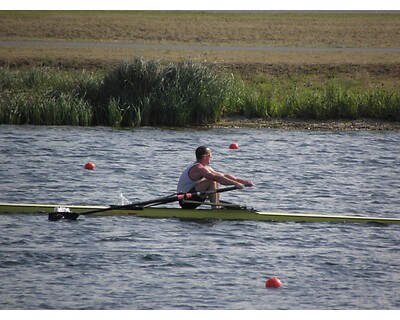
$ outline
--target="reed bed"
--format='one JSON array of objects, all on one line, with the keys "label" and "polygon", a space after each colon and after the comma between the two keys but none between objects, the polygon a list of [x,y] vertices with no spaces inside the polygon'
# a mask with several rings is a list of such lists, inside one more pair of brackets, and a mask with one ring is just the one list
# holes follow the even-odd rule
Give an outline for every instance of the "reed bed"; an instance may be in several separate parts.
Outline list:
[{"label": "reed bed", "polygon": [[332,80],[323,83],[317,82],[312,83],[308,82],[300,83],[296,80],[290,81],[280,81],[275,80],[260,84],[254,83],[246,84],[241,81],[236,82],[235,87],[236,89],[229,98],[232,99],[227,114],[232,115],[240,115],[250,118],[261,118],[265,119],[272,118],[284,119],[288,118],[310,120],[351,120],[364,118],[389,121],[400,121],[400,94],[394,89],[387,89],[382,86],[376,86],[366,89],[351,85],[345,81]]},{"label": "reed bed", "polygon": [[189,60],[165,64],[158,60],[145,60],[141,58],[136,58],[131,61],[121,63],[112,69],[104,71],[62,71],[54,68],[12,69],[8,67],[0,67],[0,124],[69,125],[89,126],[96,125],[119,127],[154,126],[192,126],[213,124],[222,117],[228,115],[242,115],[249,118],[292,118],[313,120],[369,118],[390,121],[400,121],[400,94],[394,89],[386,89],[382,86],[360,88],[339,79],[322,82],[305,82],[294,79],[282,81],[272,78],[261,81],[248,82],[227,74],[216,65]]},{"label": "reed bed", "polygon": [[221,114],[221,109],[225,100],[229,81],[222,75],[205,65],[189,60],[164,65],[158,60],[146,61],[139,57],[130,62],[122,63],[105,75],[97,91],[85,96],[92,104],[96,124],[128,127],[133,126],[172,126],[201,125],[216,121]]},{"label": "reed bed", "polygon": [[86,85],[90,82],[84,72],[78,75],[74,74],[64,74],[54,70],[33,68],[35,69],[13,71],[8,68],[2,68],[0,71],[0,123],[5,124],[24,124],[47,125],[74,125],[87,126],[92,124],[92,108],[84,98],[80,95],[81,84]]}]

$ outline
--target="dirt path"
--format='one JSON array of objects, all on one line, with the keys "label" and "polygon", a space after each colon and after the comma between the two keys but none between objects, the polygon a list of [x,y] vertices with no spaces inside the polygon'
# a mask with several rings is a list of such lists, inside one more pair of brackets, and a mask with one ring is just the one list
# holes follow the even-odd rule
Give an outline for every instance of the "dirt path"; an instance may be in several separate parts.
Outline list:
[{"label": "dirt path", "polygon": [[113,42],[83,42],[61,41],[0,41],[0,47],[40,47],[63,48],[107,48],[130,49],[141,49],[164,50],[210,51],[245,52],[296,52],[305,53],[309,52],[322,53],[386,53],[400,53],[400,48],[345,48],[323,47],[281,47],[259,46],[228,46],[224,45],[220,46],[210,45],[193,45],[171,44],[144,44]]}]

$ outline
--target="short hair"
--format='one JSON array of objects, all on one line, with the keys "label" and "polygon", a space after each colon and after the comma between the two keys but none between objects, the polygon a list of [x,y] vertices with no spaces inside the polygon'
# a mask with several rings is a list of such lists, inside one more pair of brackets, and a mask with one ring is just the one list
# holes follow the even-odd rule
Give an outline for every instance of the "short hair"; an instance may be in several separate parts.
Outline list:
[{"label": "short hair", "polygon": [[208,153],[208,151],[210,148],[206,146],[200,146],[196,149],[195,153],[196,155],[196,159],[199,160]]}]

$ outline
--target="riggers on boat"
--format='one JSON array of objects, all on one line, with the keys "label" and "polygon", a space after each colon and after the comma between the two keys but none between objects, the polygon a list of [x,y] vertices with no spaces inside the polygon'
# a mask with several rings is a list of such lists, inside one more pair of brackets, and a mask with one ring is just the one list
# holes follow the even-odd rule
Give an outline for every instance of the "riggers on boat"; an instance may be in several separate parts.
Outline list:
[{"label": "riggers on boat", "polygon": [[59,218],[72,218],[74,221],[79,215],[96,216],[125,216],[155,218],[172,218],[196,220],[206,219],[215,220],[248,220],[271,221],[315,222],[357,223],[400,224],[400,218],[392,218],[365,216],[336,215],[320,214],[283,213],[275,212],[263,212],[237,205],[226,205],[220,209],[186,209],[167,207],[159,207],[131,205],[117,206],[95,206],[73,205],[51,204],[28,204],[6,203],[0,203],[0,214],[39,214],[58,215]]}]

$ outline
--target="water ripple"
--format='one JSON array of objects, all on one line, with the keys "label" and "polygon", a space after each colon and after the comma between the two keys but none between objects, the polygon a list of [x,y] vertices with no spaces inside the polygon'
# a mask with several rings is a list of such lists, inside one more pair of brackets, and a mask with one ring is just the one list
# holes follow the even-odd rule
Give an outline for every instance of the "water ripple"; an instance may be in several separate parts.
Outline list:
[{"label": "water ripple", "polygon": [[[51,223],[40,215],[15,215],[1,216],[0,251],[0,309],[399,309],[400,301],[396,293],[400,284],[400,235],[398,226],[310,223],[274,223],[251,221],[207,221],[203,223],[173,219],[138,219],[130,217],[84,217],[73,223]],[[213,150],[213,163],[220,169],[255,181],[255,187],[222,195],[225,200],[253,206],[261,210],[394,216],[400,215],[400,134],[395,132],[323,132],[256,129],[168,130],[147,128],[133,129],[15,126],[1,126],[0,146],[0,194],[3,202],[55,202],[69,204],[118,204],[121,192],[130,201],[146,200],[175,192],[175,184],[181,169],[194,159],[194,148],[201,144],[209,144]],[[265,281],[272,276],[278,276],[284,283],[283,289],[271,291],[265,288]],[[82,167],[89,160],[97,164],[96,170],[88,171]],[[227,148],[232,141],[241,147],[234,151]]]}]

